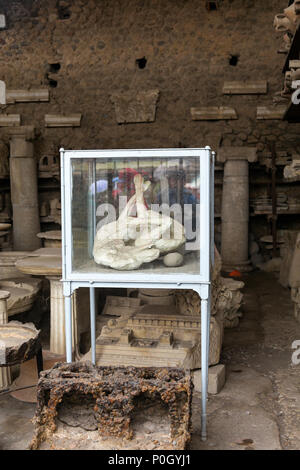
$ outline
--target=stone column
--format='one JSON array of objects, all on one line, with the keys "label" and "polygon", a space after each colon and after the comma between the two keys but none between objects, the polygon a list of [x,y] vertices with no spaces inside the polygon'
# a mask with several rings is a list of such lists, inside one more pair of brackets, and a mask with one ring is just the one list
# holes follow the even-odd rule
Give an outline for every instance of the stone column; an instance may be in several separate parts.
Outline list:
[{"label": "stone column", "polygon": [[[63,284],[58,277],[48,277],[50,284],[50,351],[55,354],[64,355],[66,354],[65,331],[65,314],[63,290]],[[78,344],[77,337],[77,320],[75,316],[76,309],[72,305],[72,314],[73,336],[72,340],[73,348],[77,355]]]},{"label": "stone column", "polygon": [[[8,323],[7,301],[10,296],[10,292],[6,291],[0,291],[0,324],[4,324]],[[10,367],[0,367],[0,390],[8,388],[11,384],[11,382],[12,384]],[[1,358],[1,350],[0,352],[0,360]]]},{"label": "stone column", "polygon": [[41,244],[41,240],[35,235],[40,232],[40,224],[38,202],[37,177],[37,163],[34,157],[33,145],[32,141],[34,138],[34,128],[30,126],[20,126],[9,131],[10,137],[10,169],[11,195],[13,210],[13,241],[15,250],[30,251],[40,248]]},{"label": "stone column", "polygon": [[250,262],[248,256],[248,236],[249,214],[249,175],[248,162],[255,162],[257,159],[257,152],[256,148],[250,147],[225,147],[219,149],[217,160],[224,163],[224,173],[222,203],[222,240],[221,245],[222,267],[223,271],[229,271],[236,269],[242,272],[246,272],[251,270]]}]

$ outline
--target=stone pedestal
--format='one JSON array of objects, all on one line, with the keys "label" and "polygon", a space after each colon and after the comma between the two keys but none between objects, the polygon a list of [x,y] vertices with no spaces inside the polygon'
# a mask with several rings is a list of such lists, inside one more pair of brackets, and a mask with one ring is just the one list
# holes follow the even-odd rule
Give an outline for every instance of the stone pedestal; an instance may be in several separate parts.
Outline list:
[{"label": "stone pedestal", "polygon": [[45,248],[61,248],[61,240],[62,236],[61,235],[61,231],[51,230],[53,231],[42,232],[37,234],[37,237],[41,239],[43,244]]},{"label": "stone pedestal", "polygon": [[144,304],[159,305],[159,306],[164,305],[175,305],[175,298],[174,291],[169,289],[139,289],[138,298],[142,299],[141,300]]},{"label": "stone pedestal", "polygon": [[246,272],[251,270],[250,262],[248,256],[248,234],[249,212],[249,177],[248,162],[255,162],[257,159],[256,148],[248,147],[224,147],[219,150],[218,155],[218,161],[225,163],[224,168],[224,174],[222,204],[222,241],[221,254],[223,263],[222,267],[224,271],[229,271],[236,269],[242,272]]},{"label": "stone pedestal", "polygon": [[[4,324],[8,323],[7,301],[11,294],[7,291],[2,291],[4,290],[0,291],[0,324]],[[6,389],[12,383],[11,376],[11,372],[10,367],[0,367],[0,390],[2,389]],[[1,358],[1,353],[0,355],[0,360]]]},{"label": "stone pedestal", "polygon": [[[63,285],[60,280],[62,275],[62,267],[61,250],[58,248],[42,248],[33,252],[32,255],[17,261],[16,268],[23,273],[35,276],[44,276],[50,281],[50,308],[51,312],[50,335],[50,351],[56,354],[65,355],[65,313],[63,291]],[[73,345],[75,353],[75,357],[77,357],[78,342],[77,339],[77,312],[74,306],[74,296],[72,296],[73,336]]]},{"label": "stone pedestal", "polygon": [[10,131],[10,169],[11,195],[13,210],[13,241],[15,250],[35,250],[41,246],[41,240],[35,236],[40,230],[37,183],[37,165],[34,156],[33,145],[32,141],[34,137],[34,128],[29,126],[21,126]]},{"label": "stone pedestal", "polygon": [[18,260],[26,257],[30,255],[30,252],[26,251],[25,252],[21,251],[0,251],[0,279],[11,279],[23,277],[28,277],[28,275],[22,273],[17,269],[15,265]]},{"label": "stone pedestal", "polygon": [[[63,290],[63,284],[58,277],[48,277],[50,284],[50,313],[51,317],[50,322],[50,351],[56,354],[65,355],[66,351],[65,334],[65,314]],[[76,353],[78,343],[77,338],[77,322],[75,315],[76,310],[73,305],[72,312],[73,337],[72,340],[73,347]]]}]

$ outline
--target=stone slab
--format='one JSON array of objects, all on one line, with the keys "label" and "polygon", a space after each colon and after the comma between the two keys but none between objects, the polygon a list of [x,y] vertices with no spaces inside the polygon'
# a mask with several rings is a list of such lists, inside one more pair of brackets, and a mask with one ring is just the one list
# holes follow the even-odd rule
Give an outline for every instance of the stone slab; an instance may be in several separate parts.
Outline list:
[{"label": "stone slab", "polygon": [[[4,81],[0,80],[0,105],[5,105],[6,103],[6,85]],[[1,14],[0,16],[1,18]]]},{"label": "stone slab", "polygon": [[[223,388],[225,384],[226,376],[226,372],[225,365],[221,364],[217,365],[209,368],[208,373],[208,393],[214,395],[220,393]],[[192,378],[194,386],[194,390],[197,392],[202,392],[201,379],[201,370],[196,370],[192,372]]]},{"label": "stone slab", "polygon": [[228,107],[192,107],[190,111],[191,111],[192,120],[206,120],[204,121],[211,120],[231,120],[238,119],[237,113],[234,108]]},{"label": "stone slab", "polygon": [[20,271],[26,274],[42,276],[61,276],[62,272],[62,258],[59,256],[30,256],[16,262],[16,268]]},{"label": "stone slab", "polygon": [[0,114],[0,127],[9,127],[20,126],[21,122],[21,116],[18,114]]},{"label": "stone slab", "polygon": [[268,90],[268,82],[263,80],[264,81],[239,81],[225,82],[223,88],[223,94],[228,94],[232,95],[236,94],[240,95],[241,94],[266,94]]},{"label": "stone slab", "polygon": [[0,14],[0,30],[3,29],[7,28],[6,27],[6,18],[4,14]]},{"label": "stone slab", "polygon": [[46,115],[45,116],[45,127],[80,127],[81,119],[82,115],[80,114],[60,115],[52,114],[48,114]]},{"label": "stone slab", "polygon": [[34,256],[53,257],[60,257],[62,256],[62,252],[61,248],[49,247],[45,248],[40,248],[30,253],[30,256]]},{"label": "stone slab", "polygon": [[259,106],[261,107],[257,107],[257,119],[260,120],[282,120],[286,111],[287,111],[287,107],[285,106],[275,106],[271,107],[263,106]]},{"label": "stone slab", "polygon": [[40,88],[42,89],[18,90],[6,89],[6,98],[7,104],[11,104],[25,102],[49,102],[49,90],[45,88]]}]

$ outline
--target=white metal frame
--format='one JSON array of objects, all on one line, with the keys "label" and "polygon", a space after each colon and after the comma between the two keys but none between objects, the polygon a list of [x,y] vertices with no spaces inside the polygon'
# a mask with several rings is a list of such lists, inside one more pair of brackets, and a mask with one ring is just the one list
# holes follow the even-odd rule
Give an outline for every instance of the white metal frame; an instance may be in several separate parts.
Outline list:
[{"label": "white metal frame", "polygon": [[[201,429],[202,439],[206,440],[206,412],[208,381],[209,332],[210,320],[210,299],[211,269],[214,259],[214,154],[208,146],[204,149],[151,149],[129,150],[60,150],[61,172],[62,239],[62,256],[63,260],[62,273],[63,291],[65,299],[65,314],[66,354],[67,362],[72,362],[72,330],[71,297],[73,292],[80,287],[89,287],[90,293],[91,339],[92,363],[96,363],[95,287],[136,288],[192,289],[198,293],[201,299],[201,359],[202,381],[202,404]],[[94,159],[99,158],[124,159],[132,157],[137,158],[157,157],[162,158],[177,158],[198,157],[200,162],[200,274],[171,274],[159,275],[154,273],[124,272],[115,271],[111,273],[81,273],[72,270],[72,243],[71,200],[72,186],[71,159]]]}]

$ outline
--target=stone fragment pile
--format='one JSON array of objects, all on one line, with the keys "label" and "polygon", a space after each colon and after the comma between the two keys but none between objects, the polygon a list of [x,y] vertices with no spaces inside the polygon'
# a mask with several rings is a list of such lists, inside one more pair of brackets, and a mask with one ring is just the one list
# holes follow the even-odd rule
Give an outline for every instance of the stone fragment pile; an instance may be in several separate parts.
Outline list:
[{"label": "stone fragment pile", "polygon": [[[31,449],[37,449],[46,444],[52,448],[59,448],[67,441],[68,435],[72,434],[75,428],[85,429],[84,437],[88,440],[88,431],[97,431],[98,438],[96,438],[99,449],[108,448],[113,445],[114,450],[122,448],[131,440],[136,445],[137,433],[134,429],[133,422],[137,418],[136,414],[144,413],[147,407],[155,405],[166,410],[169,423],[169,435],[162,435],[160,445],[156,448],[184,450],[190,438],[191,420],[192,384],[190,375],[181,369],[157,368],[128,368],[96,367],[87,361],[69,364],[58,363],[50,370],[41,373],[37,392],[38,404],[35,419],[35,436],[31,444]],[[143,449],[148,449],[147,443],[151,438],[151,430],[142,436]],[[58,428],[60,421],[70,425],[64,427],[65,436]]]}]

